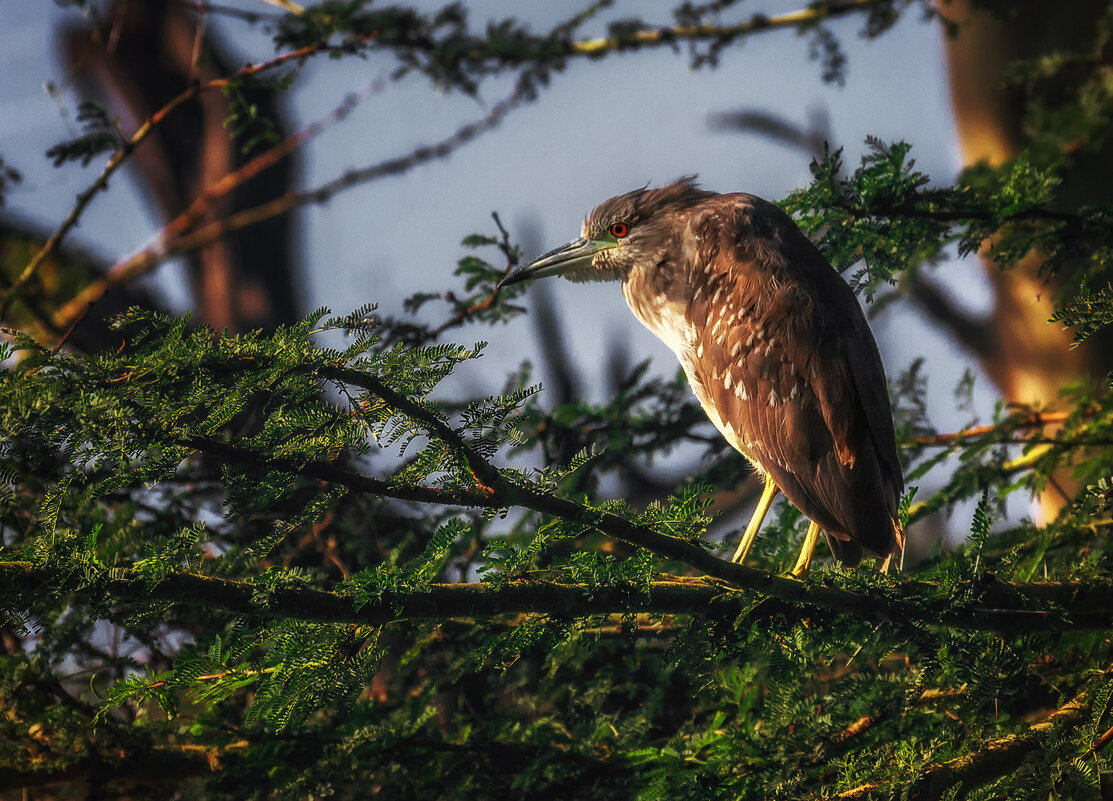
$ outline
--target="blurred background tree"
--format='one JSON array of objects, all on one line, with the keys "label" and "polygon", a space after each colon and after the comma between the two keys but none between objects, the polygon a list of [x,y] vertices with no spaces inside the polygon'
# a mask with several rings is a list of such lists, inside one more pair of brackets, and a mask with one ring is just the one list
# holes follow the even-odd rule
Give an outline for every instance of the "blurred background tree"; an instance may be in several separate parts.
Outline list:
[{"label": "blurred background tree", "polygon": [[[46,158],[0,162],[0,250],[5,344],[0,641],[0,790],[14,797],[499,797],[533,792],[562,797],[1111,797],[1105,749],[1113,737],[1110,715],[1109,408],[1109,149],[1111,13],[1106,2],[1077,2],[1052,14],[1042,3],[851,1],[756,9],[728,0],[650,9],[607,2],[529,12],[474,6],[90,1],[64,3],[51,18],[65,81],[48,86],[70,135],[34,145]],[[880,318],[908,477],[920,490],[905,501],[913,541],[902,576],[822,568],[804,581],[783,578],[805,521],[782,506],[748,567],[725,563],[734,514],[756,495],[744,462],[719,441],[669,361],[630,358],[653,349],[639,332],[601,349],[598,322],[620,309],[617,292],[531,296],[545,393],[519,347],[523,299],[493,286],[521,257],[571,232],[542,233],[537,209],[579,209],[645,181],[643,158],[674,175],[701,169],[710,188],[778,195]],[[857,82],[884,96],[880,76],[850,74],[875,45],[933,41],[939,87],[948,74],[964,170],[953,183],[916,163],[920,129],[843,102]],[[732,142],[716,131],[748,136],[740,162],[761,163],[761,139],[814,159],[806,188],[721,185]],[[1000,394],[989,423],[974,418],[987,393],[922,344],[916,314],[969,352]],[[759,98],[791,94],[784,62],[803,64],[823,91],[805,126]],[[389,126],[360,114],[402,90],[404,147],[369,161]],[[433,98],[470,118],[414,144]],[[938,431],[926,381],[959,385]],[[316,281],[348,304],[340,317],[309,311]],[[343,235],[303,247],[303,223],[333,218]],[[148,220],[116,204],[125,176],[139,189]],[[975,253],[987,275],[979,314],[968,298]],[[864,148],[839,148],[832,129],[846,124],[846,105]],[[438,176],[448,157],[469,159],[450,185]],[[79,187],[76,201],[50,177],[51,165]],[[912,61],[884,65],[902,79],[925,69]],[[742,87],[743,107],[730,111],[722,87]],[[952,527],[959,549],[939,548],[948,511]],[[380,201],[344,207],[378,182]],[[948,286],[938,276],[955,259],[963,277]],[[434,262],[454,247],[455,279]],[[918,106],[916,93],[897,87],[901,105]],[[689,116],[706,137],[675,126]],[[357,279],[340,269],[356,253]]]}]

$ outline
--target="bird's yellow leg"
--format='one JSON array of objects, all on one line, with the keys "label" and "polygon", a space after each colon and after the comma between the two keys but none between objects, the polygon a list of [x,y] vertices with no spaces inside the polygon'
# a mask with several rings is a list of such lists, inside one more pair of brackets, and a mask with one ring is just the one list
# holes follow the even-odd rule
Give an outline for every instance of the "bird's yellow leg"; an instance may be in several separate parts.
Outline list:
[{"label": "bird's yellow leg", "polygon": [[770,475],[766,473],[764,489],[749,523],[744,532],[740,542],[732,559],[734,563],[743,563],[752,548],[759,530],[775,497],[779,490]]},{"label": "bird's yellow leg", "polygon": [[791,571],[791,575],[798,576],[804,575],[809,569],[815,547],[817,543],[820,530],[818,524],[812,520],[807,531],[802,549],[794,566]]}]

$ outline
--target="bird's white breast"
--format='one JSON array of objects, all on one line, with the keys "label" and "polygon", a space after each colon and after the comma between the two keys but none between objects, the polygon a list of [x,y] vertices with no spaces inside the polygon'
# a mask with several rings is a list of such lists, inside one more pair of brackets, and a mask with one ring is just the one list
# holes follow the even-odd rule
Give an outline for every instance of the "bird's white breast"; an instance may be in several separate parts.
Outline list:
[{"label": "bird's white breast", "polygon": [[745,456],[760,472],[765,473],[756,457],[743,441],[738,432],[723,419],[712,398],[703,385],[698,371],[694,369],[695,362],[702,354],[697,352],[698,333],[688,315],[688,300],[645,291],[639,285],[638,276],[630,276],[622,285],[623,294],[635,316],[655,335],[674,352],[684,370],[693,391],[710,420],[725,438],[729,444]]},{"label": "bird's white breast", "polygon": [[687,302],[651,293],[637,293],[633,282],[628,281],[623,283],[622,290],[628,304],[635,315],[647,328],[671,349],[683,363],[686,355],[695,339],[695,331],[687,316]]}]

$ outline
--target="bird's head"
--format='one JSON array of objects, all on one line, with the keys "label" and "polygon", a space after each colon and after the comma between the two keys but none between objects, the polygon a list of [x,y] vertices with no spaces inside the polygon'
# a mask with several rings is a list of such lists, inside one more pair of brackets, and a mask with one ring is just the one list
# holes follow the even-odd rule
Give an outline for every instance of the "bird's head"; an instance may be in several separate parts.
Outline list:
[{"label": "bird's head", "polygon": [[610,199],[597,206],[585,219],[580,237],[539,257],[529,264],[506,276],[500,283],[500,287],[551,275],[561,275],[573,281],[604,281],[621,279],[638,264],[656,264],[665,250],[675,245],[675,239],[687,223],[689,209],[713,194],[698,188],[694,176],[687,176],[658,189],[642,188]]}]

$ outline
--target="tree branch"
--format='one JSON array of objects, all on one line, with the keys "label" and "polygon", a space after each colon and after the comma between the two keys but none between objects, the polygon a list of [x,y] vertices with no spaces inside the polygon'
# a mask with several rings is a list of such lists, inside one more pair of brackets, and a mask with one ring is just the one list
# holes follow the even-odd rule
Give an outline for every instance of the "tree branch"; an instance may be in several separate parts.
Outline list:
[{"label": "tree branch", "polygon": [[[459,309],[447,319],[435,328],[428,330],[427,339],[434,340],[447,331],[460,326],[473,319],[476,314],[492,307],[500,297],[501,291],[497,285],[493,290],[482,298],[470,305]],[[509,233],[503,224],[497,212],[492,212],[492,217],[500,233],[500,239],[495,243],[506,259],[506,265],[500,275],[504,277],[519,263],[515,247],[511,243]]]},{"label": "tree branch", "polygon": [[293,461],[264,455],[250,449],[204,437],[190,437],[182,440],[179,444],[223,460],[261,469],[273,469],[338,485],[360,493],[402,500],[441,505],[492,508],[499,508],[503,506],[488,493],[462,490],[446,490],[424,486],[401,486],[324,462],[297,463]]},{"label": "tree branch", "polygon": [[203,92],[223,88],[240,79],[260,73],[289,62],[299,60],[320,52],[349,51],[373,39],[373,34],[349,45],[337,46],[322,42],[283,54],[263,63],[246,65],[229,76],[189,87],[156,112],[129,138],[114,152],[98,177],[88,188],[79,194],[76,203],[63,222],[34,256],[0,300],[0,319],[5,315],[9,304],[36,272],[45,259],[55,251],[65,237],[78,223],[82,214],[96,195],[107,188],[109,180],[131,155],[173,111]]},{"label": "tree branch", "polygon": [[[909,442],[916,445],[944,445],[984,436],[1000,429],[1002,424],[986,424],[967,428],[959,431],[927,436],[912,437]],[[1012,428],[1040,428],[1048,425],[1061,423],[1069,419],[1071,412],[1061,411],[1057,412],[1035,412],[1012,422]],[[1032,442],[1028,439],[1019,442]]]},{"label": "tree branch", "polygon": [[58,351],[71,333],[97,301],[113,286],[138,277],[158,263],[149,261],[183,236],[213,208],[214,204],[289,155],[332,125],[346,118],[358,102],[380,89],[381,83],[375,80],[363,93],[348,95],[339,106],[323,118],[288,136],[280,142],[259,154],[208,187],[184,210],[172,220],[165,224],[155,237],[153,243],[135,255],[112,266],[103,276],[92,282],[61,308],[51,323],[65,332],[53,348]]},{"label": "tree branch", "polygon": [[114,265],[104,277],[91,284],[67,303],[56,313],[52,322],[55,328],[65,330],[79,322],[91,306],[115,285],[142,275],[169,258],[198,249],[230,233],[286,213],[302,205],[325,203],[341,191],[385,177],[405,172],[415,166],[447,156],[481,134],[497,126],[509,111],[525,97],[520,89],[498,104],[482,119],[459,128],[456,132],[434,145],[418,147],[406,155],[363,168],[350,171],[316,188],[305,190],[293,190],[270,201],[244,210],[148,248]]},{"label": "tree branch", "polygon": [[945,222],[959,222],[970,221],[989,222],[998,221],[1004,223],[1030,221],[1049,221],[1065,223],[1076,226],[1093,225],[1092,218],[1080,213],[1060,211],[1040,206],[1034,206],[1003,215],[977,207],[935,208],[931,201],[925,201],[928,207],[917,205],[880,204],[875,206],[865,206],[836,201],[833,207],[857,218],[914,218]]},{"label": "tree branch", "polygon": [[1090,703],[1087,693],[1082,693],[1040,723],[1034,725],[1025,732],[992,740],[976,750],[949,761],[929,767],[913,785],[908,796],[909,801],[931,801],[942,797],[948,790],[957,787],[957,793],[951,798],[963,798],[971,791],[1009,774],[1023,766],[1025,757],[1042,747],[1046,738],[1059,726],[1071,726],[1081,722],[1088,714]]},{"label": "tree branch", "polygon": [[[904,797],[912,801],[932,801],[944,797],[956,799],[964,798],[971,791],[1009,774],[1022,767],[1024,758],[1042,745],[1043,739],[1056,723],[1077,723],[1085,714],[1089,704],[1076,699],[1052,715],[1048,720],[1032,727],[1025,733],[992,740],[979,749],[952,760],[928,767]],[[874,798],[891,785],[887,782],[875,782],[857,787],[835,796],[836,801],[863,801]],[[959,788],[955,794],[946,794],[955,787]]]},{"label": "tree branch", "polygon": [[887,0],[845,0],[841,2],[815,3],[804,9],[773,16],[754,14],[748,20],[732,25],[710,25],[682,26],[637,30],[618,36],[579,41],[570,44],[568,55],[597,57],[613,51],[638,49],[655,46],[670,45],[678,41],[712,41],[726,44],[741,37],[763,31],[784,28],[802,28],[812,26],[827,19],[835,18],[877,6],[887,4]]},{"label": "tree branch", "polygon": [[[265,600],[260,601],[262,587],[256,583],[191,573],[174,573],[153,584],[135,568],[113,568],[113,577],[96,588],[117,602],[164,601],[241,614],[331,623],[378,626],[404,620],[501,617],[509,615],[538,614],[573,617],[641,612],[659,614],[688,614],[734,618],[753,605],[753,600],[710,582],[654,581],[644,590],[635,586],[590,588],[541,580],[518,580],[499,587],[486,583],[432,584],[417,590],[388,590],[357,607],[354,596],[304,587],[276,589],[265,593]],[[49,585],[55,593],[65,580],[59,570],[37,567],[27,562],[0,562],[0,584],[9,592],[33,592]],[[768,606],[762,608],[762,617],[776,611]]]},{"label": "tree branch", "polygon": [[433,437],[442,441],[459,454],[477,481],[478,488],[448,490],[424,486],[401,486],[323,462],[303,462],[272,457],[247,448],[203,437],[184,438],[180,444],[219,458],[261,469],[274,469],[344,486],[356,492],[432,504],[495,508],[517,506],[573,522],[691,567],[737,588],[748,589],[786,604],[812,606],[830,613],[855,615],[863,619],[901,623],[910,622],[1004,632],[1040,632],[1104,628],[1113,625],[1113,592],[1107,584],[1008,584],[984,575],[966,588],[969,601],[965,606],[948,597],[940,600],[937,586],[904,580],[898,586],[865,591],[849,591],[834,584],[835,576],[827,576],[823,584],[808,583],[720,559],[699,542],[668,535],[620,516],[549,494],[533,483],[513,483],[472,447],[465,437],[420,402],[391,389],[375,377],[349,368],[316,368],[322,378],[361,387],[420,424]]},{"label": "tree branch", "polygon": [[[380,625],[413,619],[487,618],[525,614],[579,617],[628,613],[685,614],[708,618],[733,619],[744,613],[753,618],[784,614],[793,619],[807,619],[813,615],[806,606],[877,619],[898,610],[909,612],[891,620],[978,630],[1042,632],[1072,630],[1101,630],[1113,626],[1113,598],[1108,587],[1092,588],[1078,584],[1008,585],[1013,602],[1007,607],[987,602],[957,611],[929,601],[921,593],[925,586],[907,582],[901,589],[903,598],[886,604],[875,597],[822,587],[805,587],[801,581],[781,580],[802,587],[790,603],[774,596],[755,607],[753,596],[711,580],[675,579],[653,581],[645,586],[588,587],[539,579],[517,580],[498,587],[489,583],[439,583],[412,590],[387,590],[357,607],[355,596],[305,587],[273,589],[260,602],[260,584],[193,573],[174,573],[154,582],[135,568],[113,567],[111,577],[96,585],[98,591],[118,602],[165,601],[243,614],[341,624]],[[65,572],[20,561],[0,562],[0,585],[10,594],[39,592],[47,586],[56,594],[67,580]],[[1057,613],[1032,608],[1034,599],[1075,597],[1069,608]],[[776,576],[746,568],[774,581]],[[864,614],[863,609],[880,608],[880,613]],[[856,609],[841,601],[849,597]]]}]

